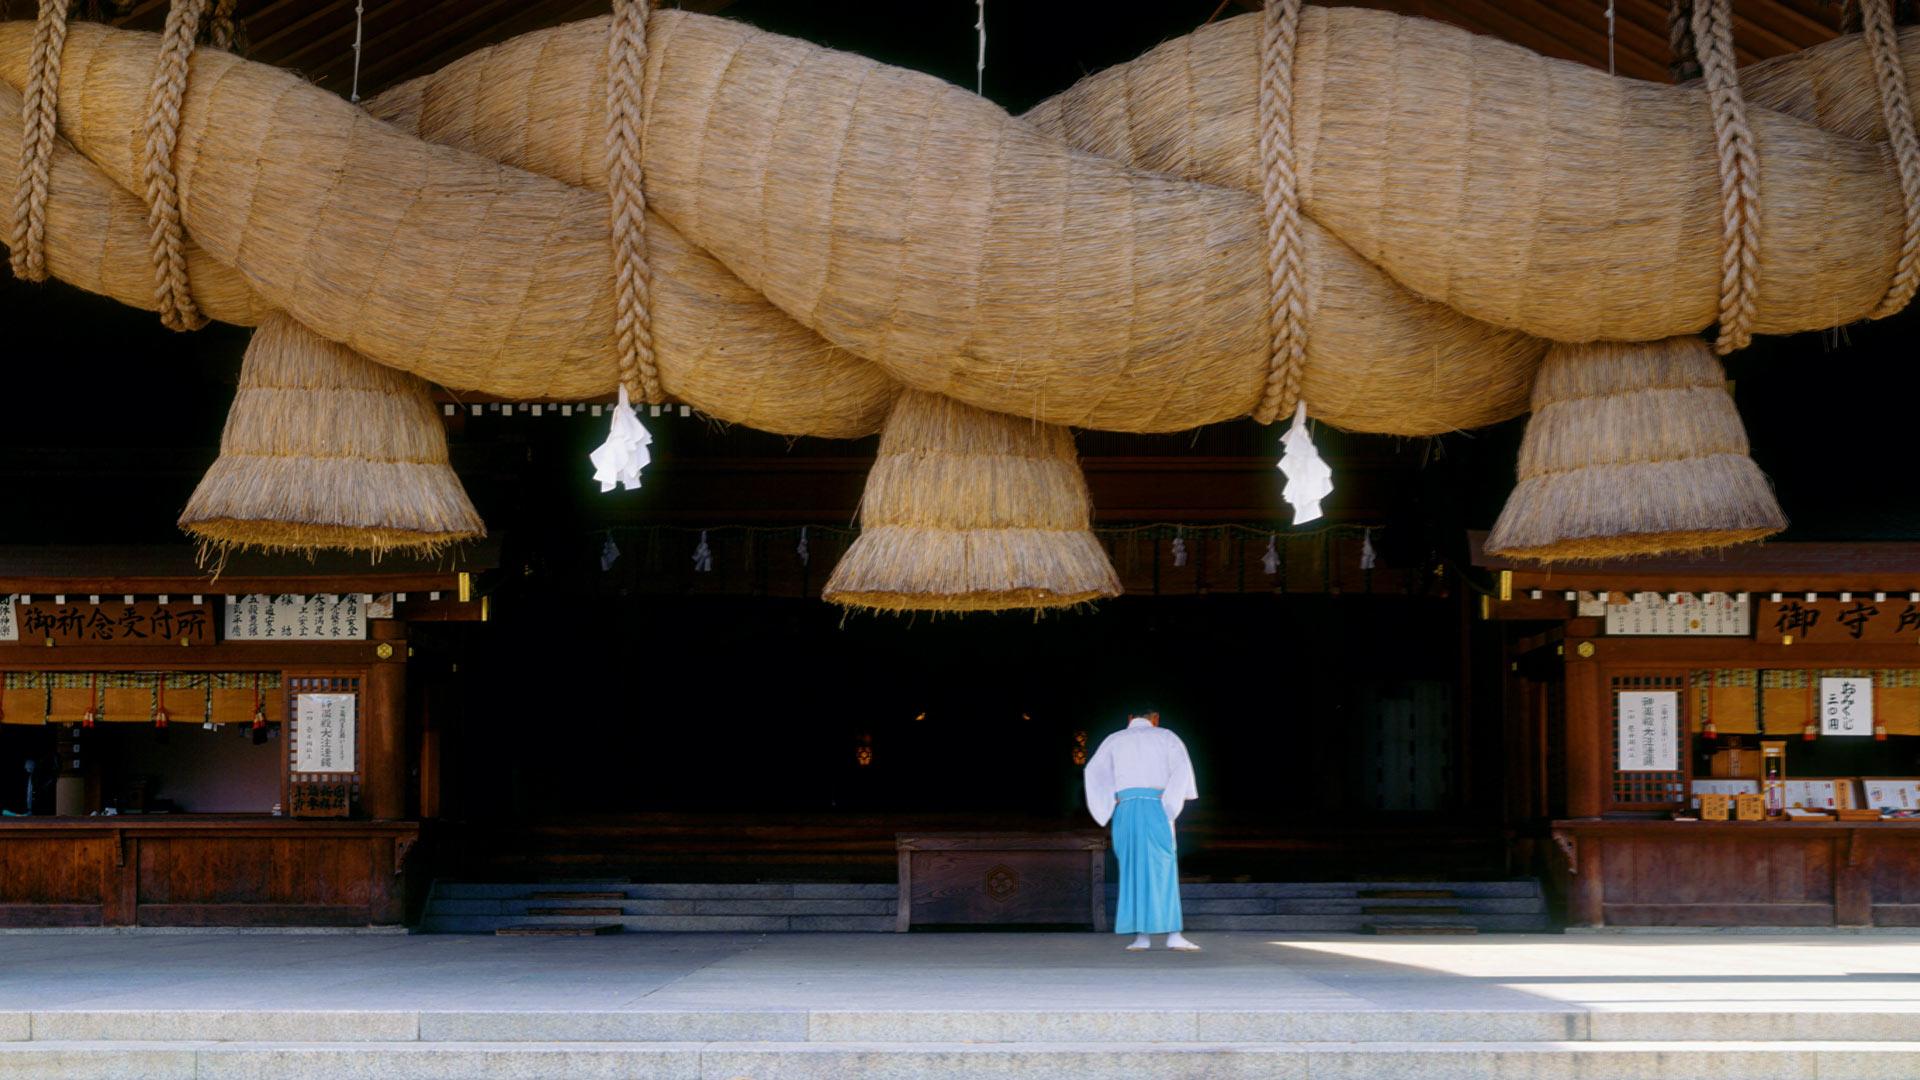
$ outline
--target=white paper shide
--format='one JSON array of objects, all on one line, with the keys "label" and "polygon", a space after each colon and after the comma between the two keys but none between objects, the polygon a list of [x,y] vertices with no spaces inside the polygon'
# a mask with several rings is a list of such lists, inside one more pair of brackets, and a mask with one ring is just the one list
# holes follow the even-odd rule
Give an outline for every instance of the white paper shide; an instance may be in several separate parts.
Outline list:
[{"label": "white paper shide", "polygon": [[1618,719],[1619,771],[1642,771],[1669,772],[1678,770],[1678,693],[1674,691],[1619,692],[1617,701]]},{"label": "white paper shide", "polygon": [[356,696],[352,694],[322,693],[295,694],[295,718],[297,722],[294,773],[351,773],[355,771]]}]

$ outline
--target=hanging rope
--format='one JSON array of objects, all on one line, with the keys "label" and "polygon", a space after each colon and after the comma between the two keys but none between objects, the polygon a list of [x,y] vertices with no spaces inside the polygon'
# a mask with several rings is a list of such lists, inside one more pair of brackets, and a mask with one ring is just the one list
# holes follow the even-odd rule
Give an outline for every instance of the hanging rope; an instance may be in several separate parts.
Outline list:
[{"label": "hanging rope", "polygon": [[1759,235],[1758,162],[1753,133],[1748,124],[1736,70],[1730,0],[1698,0],[1692,7],[1689,20],[1702,71],[1714,125],[1722,200],[1722,250],[1719,307],[1719,337],[1715,344],[1716,353],[1724,355],[1749,345],[1757,303],[1757,266]]},{"label": "hanging rope", "polygon": [[1863,33],[1876,76],[1884,121],[1898,174],[1903,201],[1904,233],[1896,270],[1886,296],[1871,318],[1882,318],[1899,312],[1911,301],[1920,282],[1920,138],[1916,137],[1914,116],[1895,29],[1891,0],[1863,0],[1860,6]]},{"label": "hanging rope", "polygon": [[1260,106],[1260,143],[1270,291],[1269,326],[1270,364],[1267,381],[1254,418],[1268,424],[1293,411],[1299,399],[1305,361],[1305,294],[1298,180],[1292,134],[1292,71],[1302,0],[1267,0],[1262,13]]},{"label": "hanging rope", "polygon": [[23,100],[23,120],[20,161],[13,203],[12,228],[9,241],[12,274],[25,281],[44,281],[48,276],[45,258],[45,231],[53,147],[57,132],[57,96],[62,52],[67,31],[68,0],[41,0],[33,39]]},{"label": "hanging rope", "polygon": [[607,113],[608,123],[606,146],[611,214],[611,235],[615,273],[615,337],[621,384],[632,400],[656,405],[664,400],[650,325],[649,279],[645,235],[645,199],[643,187],[642,131],[649,0],[615,0],[608,49]]},{"label": "hanging rope", "polygon": [[154,296],[163,324],[176,331],[198,329],[208,321],[196,308],[190,292],[178,187],[173,161],[181,123],[181,109],[189,75],[189,62],[207,0],[174,0],[166,21],[149,96],[144,145],[143,171],[155,284]]},{"label": "hanging rope", "polygon": [[236,31],[236,23],[234,16],[237,0],[216,0],[209,15],[208,40],[212,48],[222,51],[231,51]]},{"label": "hanging rope", "polygon": [[1698,78],[1701,74],[1691,20],[1694,5],[1693,0],[1672,0],[1668,9],[1668,25],[1671,60],[1668,66],[1669,75],[1676,84]]}]

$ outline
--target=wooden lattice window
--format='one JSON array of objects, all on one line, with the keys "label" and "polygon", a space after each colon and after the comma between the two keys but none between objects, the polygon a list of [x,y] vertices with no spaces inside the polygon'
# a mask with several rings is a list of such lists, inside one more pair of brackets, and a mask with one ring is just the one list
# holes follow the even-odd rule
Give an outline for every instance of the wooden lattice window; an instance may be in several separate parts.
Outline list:
[{"label": "wooden lattice window", "polygon": [[[1678,808],[1686,804],[1690,775],[1689,735],[1691,728],[1690,716],[1692,709],[1686,672],[1672,672],[1663,674],[1617,675],[1610,680],[1608,699],[1610,760],[1612,773],[1610,809],[1653,811]],[[1646,691],[1673,691],[1677,693],[1675,734],[1677,771],[1626,771],[1621,769],[1620,715],[1619,710],[1620,694]]]},{"label": "wooden lattice window", "polygon": [[[348,805],[340,816],[348,816],[359,811],[366,757],[365,714],[362,680],[359,676],[339,675],[290,674],[283,680],[287,697],[285,733],[287,778],[286,793],[287,813],[301,816],[300,801],[304,792],[344,785],[348,796]],[[354,771],[350,773],[309,773],[297,771],[299,741],[302,737],[298,701],[300,694],[351,694],[354,699]]]}]

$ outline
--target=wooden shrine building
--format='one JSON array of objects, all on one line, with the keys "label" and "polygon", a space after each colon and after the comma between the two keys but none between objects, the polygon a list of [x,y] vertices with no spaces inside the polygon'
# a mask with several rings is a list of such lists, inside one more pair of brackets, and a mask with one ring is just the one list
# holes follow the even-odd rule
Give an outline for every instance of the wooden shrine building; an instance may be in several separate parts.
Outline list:
[{"label": "wooden shrine building", "polygon": [[[556,888],[586,891],[566,902],[637,929],[666,929],[687,889],[711,884],[755,904],[815,891],[841,915],[783,914],[778,928],[890,930],[951,921],[1100,926],[1109,855],[1085,808],[1081,767],[1129,711],[1155,705],[1194,754],[1201,797],[1177,822],[1183,878],[1218,901],[1197,928],[1356,929],[1402,899],[1489,928],[1920,926],[1920,487],[1912,477],[1918,314],[1756,339],[1708,380],[1789,525],[1771,539],[1694,556],[1548,565],[1487,555],[1483,542],[1515,487],[1531,363],[1611,333],[1545,334],[1419,296],[1329,232],[1363,278],[1452,329],[1400,348],[1437,380],[1466,370],[1464,339],[1487,342],[1509,419],[1477,427],[1442,410],[1415,435],[1365,434],[1315,420],[1311,434],[1335,477],[1323,518],[1298,524],[1276,467],[1287,425],[1234,420],[1080,430],[1028,417],[1091,496],[1089,533],[1124,592],[1077,609],[973,615],[847,613],[821,593],[856,538],[880,438],[771,435],[672,397],[640,411],[653,439],[641,489],[601,492],[588,457],[608,436],[611,389],[563,396],[455,391],[409,373],[409,402],[487,535],[426,557],[201,552],[175,525],[217,459],[251,330],[222,322],[178,335],[141,310],[56,280],[31,284],[0,271],[8,402],[0,456],[0,927],[356,927],[470,929],[542,909]],[[489,45],[606,11],[574,0],[385,0],[368,8],[358,53],[348,0],[241,0],[236,52],[363,104]],[[992,4],[984,87],[996,139],[1078,80],[1261,4],[1140,0],[1124,5]],[[975,4],[687,0],[673,19],[716,14],[975,88]],[[1551,58],[1667,84],[1666,26],[1658,5],[1621,5],[1614,37],[1592,0],[1366,0],[1340,5],[1437,18]],[[1742,64],[1790,56],[1839,35],[1821,0],[1742,0],[1732,43]],[[440,99],[390,97],[391,119],[472,136],[479,156],[539,140],[467,124],[459,88]],[[585,265],[603,257],[594,192],[542,175],[527,186],[569,201],[549,219]],[[828,333],[792,328],[886,405],[946,376],[892,379]],[[894,224],[836,219],[834,267],[887,263]],[[1403,311],[1371,299],[1335,304],[1310,305],[1353,321],[1333,353],[1365,351]],[[1073,352],[1051,341],[952,377],[992,389]],[[1166,273],[1101,289],[1215,301],[1227,289]],[[116,31],[160,29],[167,2],[93,4]],[[1258,890],[1259,886],[1339,885],[1337,917]],[[1138,406],[1150,418],[1205,395],[1158,357],[1171,390]],[[1045,121],[1099,129],[1128,109],[1080,103]],[[799,304],[726,278],[774,327]],[[745,371],[774,352],[757,343],[700,360]],[[446,324],[415,320],[407,343],[430,355]],[[1542,901],[1522,914],[1466,904],[1474,895]],[[1548,320],[1564,313],[1515,286],[1512,306]],[[1099,239],[1102,223],[1052,217],[1054,231]],[[582,321],[548,313],[515,324],[572,333]],[[1113,160],[1102,177],[1144,177],[1163,165]],[[1004,319],[1022,331],[1101,315]],[[1248,191],[1193,198],[1253,212]],[[772,389],[734,371],[733,391],[755,400]],[[981,244],[1014,269],[1054,265]],[[1426,214],[1364,204],[1365,222]],[[339,433],[310,422],[296,432],[321,447]],[[1198,236],[1255,235],[1251,219]],[[701,308],[701,326],[749,326]],[[474,175],[520,171],[489,157]]]}]

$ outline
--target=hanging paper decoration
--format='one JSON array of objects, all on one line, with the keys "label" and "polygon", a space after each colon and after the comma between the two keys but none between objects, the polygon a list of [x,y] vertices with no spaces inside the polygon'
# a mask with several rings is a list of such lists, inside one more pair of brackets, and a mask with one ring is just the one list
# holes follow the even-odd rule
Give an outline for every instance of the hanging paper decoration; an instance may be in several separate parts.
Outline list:
[{"label": "hanging paper decoration", "polygon": [[612,413],[608,440],[589,455],[595,468],[594,479],[600,483],[602,493],[612,491],[616,485],[635,490],[641,487],[640,472],[651,461],[647,446],[653,441],[631,405],[626,387],[623,383],[618,390],[619,400]]},{"label": "hanging paper decoration", "polygon": [[1183,530],[1177,530],[1172,545],[1173,566],[1178,567],[1184,567],[1187,562],[1187,551],[1183,535]]},{"label": "hanging paper decoration", "polygon": [[808,543],[808,531],[806,526],[802,526],[796,552],[801,566],[807,566],[810,562],[810,555]]},{"label": "hanging paper decoration", "polygon": [[1377,560],[1377,553],[1371,541],[1372,528],[1366,528],[1363,534],[1363,543],[1359,567],[1363,570],[1374,570]]},{"label": "hanging paper decoration", "polygon": [[605,535],[600,557],[600,569],[604,572],[609,571],[614,563],[620,556],[621,552],[614,539],[612,531],[608,530]]},{"label": "hanging paper decoration", "polygon": [[1292,424],[1282,438],[1284,450],[1277,466],[1288,478],[1282,495],[1294,509],[1294,524],[1299,525],[1322,517],[1320,502],[1333,491],[1331,469],[1320,456],[1311,439],[1305,405],[1303,401],[1297,404]]},{"label": "hanging paper decoration", "polygon": [[712,572],[712,553],[708,541],[708,533],[703,530],[692,556],[695,572]]},{"label": "hanging paper decoration", "polygon": [[1277,534],[1270,533],[1269,542],[1261,559],[1261,563],[1265,574],[1269,576],[1277,575],[1279,567],[1279,555],[1277,547]]}]

